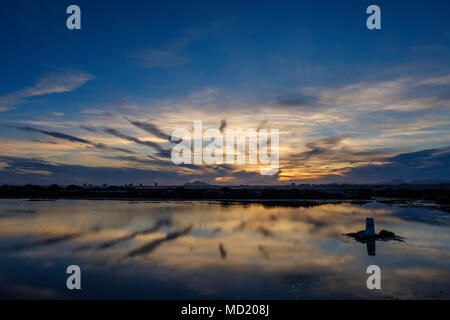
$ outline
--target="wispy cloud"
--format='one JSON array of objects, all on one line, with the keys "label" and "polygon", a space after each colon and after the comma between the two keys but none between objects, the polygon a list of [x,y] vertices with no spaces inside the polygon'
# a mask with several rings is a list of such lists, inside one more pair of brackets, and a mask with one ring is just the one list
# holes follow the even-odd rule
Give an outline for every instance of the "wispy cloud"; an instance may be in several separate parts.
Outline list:
[{"label": "wispy cloud", "polygon": [[115,129],[105,127],[103,132],[113,135],[122,139],[130,141],[138,144],[147,146],[156,150],[159,154],[164,155],[168,155],[169,151],[160,146],[161,145],[157,143],[152,141],[147,141],[141,140],[137,138],[123,133]]},{"label": "wispy cloud", "polygon": [[170,141],[171,137],[171,136],[163,132],[158,126],[154,124],[149,122],[135,121],[131,120],[127,118],[128,121],[135,126],[153,135],[162,139]]},{"label": "wispy cloud", "polygon": [[80,125],[80,129],[81,128],[90,132],[94,132],[94,133],[98,131],[96,129],[89,126],[84,125]]},{"label": "wispy cloud", "polygon": [[401,179],[405,181],[416,180],[450,180],[450,146],[445,148],[421,150],[416,152],[404,153],[385,159],[384,163],[379,165],[373,164],[349,169],[340,179],[344,181],[353,181],[361,183],[374,182],[384,182],[394,179]]},{"label": "wispy cloud", "polygon": [[6,111],[25,102],[27,98],[57,93],[70,92],[80,87],[90,80],[94,79],[94,76],[90,74],[78,71],[67,71],[65,72],[55,73],[47,75],[38,80],[35,85],[1,96],[0,97],[0,111]]},{"label": "wispy cloud", "polygon": [[44,141],[37,139],[29,139],[32,141],[37,143],[50,144],[57,144],[56,142],[52,141]]},{"label": "wispy cloud", "polygon": [[123,148],[115,147],[110,146],[102,143],[97,143],[81,138],[71,135],[59,132],[52,131],[48,131],[35,128],[26,126],[18,126],[14,128],[24,131],[40,133],[46,135],[56,138],[76,143],[80,143],[84,144],[89,145],[98,149],[110,151],[117,151],[126,153],[130,154],[134,154],[134,152]]},{"label": "wispy cloud", "polygon": [[219,128],[220,132],[223,132],[227,126],[227,124],[226,120],[221,120],[220,126]]},{"label": "wispy cloud", "polygon": [[143,67],[151,67],[166,68],[184,64],[189,61],[186,57],[182,56],[182,50],[189,45],[200,40],[204,36],[204,31],[194,30],[188,30],[190,31],[185,31],[183,36],[161,48],[148,48],[140,52],[129,54],[137,60],[139,65]]},{"label": "wispy cloud", "polygon": [[406,112],[428,109],[445,108],[450,108],[450,98],[448,91],[450,84],[450,74],[444,74],[436,75],[425,77],[405,77],[375,82],[358,82],[337,88],[304,88],[303,93],[314,97],[318,100],[320,104],[336,107],[352,108],[354,110],[390,110]]},{"label": "wispy cloud", "polygon": [[87,140],[63,133],[51,131],[47,131],[31,127],[26,126],[22,126],[22,127],[19,126],[14,128],[24,131],[40,133],[56,138],[73,142],[88,144],[91,144],[91,142]]},{"label": "wispy cloud", "polygon": [[311,157],[317,156],[324,155],[324,154],[329,156],[335,146],[339,145],[342,140],[346,138],[345,137],[341,137],[337,136],[339,137],[328,137],[316,142],[307,143],[306,146],[309,150],[305,152],[300,155],[300,158],[307,159]]}]

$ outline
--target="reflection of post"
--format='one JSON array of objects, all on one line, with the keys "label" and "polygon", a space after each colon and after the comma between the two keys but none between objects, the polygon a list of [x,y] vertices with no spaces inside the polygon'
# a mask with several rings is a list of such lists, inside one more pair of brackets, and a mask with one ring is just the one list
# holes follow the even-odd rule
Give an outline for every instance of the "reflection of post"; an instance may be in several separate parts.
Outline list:
[{"label": "reflection of post", "polygon": [[370,238],[372,239],[368,239],[366,243],[367,248],[367,252],[369,256],[375,256],[376,254],[376,243],[374,238]]},{"label": "reflection of post", "polygon": [[374,223],[374,219],[372,218],[366,218],[366,224],[365,235],[368,236],[374,236],[375,234]]}]

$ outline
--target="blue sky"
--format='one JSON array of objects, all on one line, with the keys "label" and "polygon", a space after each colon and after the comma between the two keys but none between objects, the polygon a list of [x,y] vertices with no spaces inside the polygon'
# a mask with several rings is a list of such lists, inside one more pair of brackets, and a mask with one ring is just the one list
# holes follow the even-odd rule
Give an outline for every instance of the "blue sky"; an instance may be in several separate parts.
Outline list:
[{"label": "blue sky", "polygon": [[[354,181],[365,182],[395,178],[406,179],[450,179],[446,156],[450,142],[449,90],[450,78],[450,3],[446,1],[197,1],[190,2],[130,1],[4,1],[0,5],[0,38],[3,44],[0,54],[0,163],[1,183],[103,182],[109,174],[91,174],[116,169],[142,170],[135,176],[111,178],[109,183],[162,181],[173,185],[196,179],[211,182],[256,183]],[[264,179],[248,168],[190,168],[186,171],[167,162],[150,162],[148,156],[158,156],[155,148],[112,134],[111,127],[128,136],[160,144],[164,148],[170,147],[162,137],[134,126],[131,121],[150,123],[168,136],[175,128],[191,126],[195,117],[211,127],[218,127],[223,119],[229,127],[253,128],[263,124],[281,131],[280,175]],[[415,156],[422,150],[433,150],[425,160],[427,166],[434,164],[434,171],[423,170],[424,164],[403,164],[406,170],[393,178],[391,169],[400,153]],[[72,4],[80,5],[82,15],[82,30],[66,29],[66,7]],[[366,7],[375,3],[381,8],[382,30],[366,29]],[[55,167],[69,171],[70,166],[81,166],[76,174],[57,175]]]}]

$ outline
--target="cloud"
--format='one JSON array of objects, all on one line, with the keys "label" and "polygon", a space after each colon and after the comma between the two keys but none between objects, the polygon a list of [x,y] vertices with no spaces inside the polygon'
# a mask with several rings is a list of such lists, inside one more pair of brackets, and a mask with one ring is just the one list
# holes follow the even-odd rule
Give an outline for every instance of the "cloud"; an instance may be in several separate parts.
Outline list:
[{"label": "cloud", "polygon": [[315,161],[319,160],[326,161],[327,164],[342,162],[349,162],[353,163],[361,161],[365,162],[369,161],[373,161],[382,157],[386,154],[387,150],[381,150],[377,149],[373,150],[359,150],[352,147],[351,143],[351,139],[345,136],[332,136],[330,137],[322,138],[317,141],[305,143],[305,145],[308,150],[295,154],[290,154],[287,158],[291,160],[293,165],[299,164],[299,162],[304,162],[310,160]]},{"label": "cloud", "polygon": [[134,121],[127,118],[128,121],[135,126],[155,136],[168,141],[171,141],[171,136],[165,133],[154,124],[153,123],[137,121]]},{"label": "cloud", "polygon": [[145,141],[138,139],[138,138],[127,135],[115,129],[111,128],[104,127],[104,132],[113,135],[122,139],[137,143],[138,144],[147,146],[152,148],[157,151],[160,155],[167,156],[169,153],[169,151],[161,147],[160,144],[156,143],[152,141]]},{"label": "cloud", "polygon": [[342,141],[346,138],[345,137],[339,136],[335,137],[330,137],[324,138],[316,142],[306,143],[306,147],[311,149],[303,153],[298,156],[304,160],[308,159],[311,157],[318,156],[330,153],[330,151]]},{"label": "cloud", "polygon": [[135,58],[139,59],[139,64],[144,67],[157,67],[161,68],[168,67],[172,67],[177,65],[181,65],[187,62],[189,59],[179,56],[182,47],[178,46],[170,46],[162,49],[148,49],[140,53],[135,54]]},{"label": "cloud", "polygon": [[80,125],[79,127],[85,130],[92,132],[97,132],[97,130],[91,127],[83,125]]},{"label": "cloud", "polygon": [[[42,184],[56,183],[66,185],[73,183],[114,184],[135,183],[152,184],[155,179],[167,185],[179,185],[186,181],[199,179],[213,184],[219,182],[214,178],[226,176],[235,178],[230,182],[235,185],[244,184],[275,184],[279,183],[277,176],[262,176],[255,172],[239,171],[230,165],[193,167],[181,166],[174,170],[174,165],[169,161],[158,161],[148,160],[131,157],[117,156],[117,161],[128,161],[144,165],[153,165],[157,168],[146,169],[132,164],[118,167],[91,167],[58,163],[53,163],[40,159],[29,159],[16,157],[0,156],[0,161],[3,165],[0,170],[0,181],[4,183],[25,184],[29,183]],[[405,153],[383,158],[379,156],[381,164],[366,164],[356,167],[348,167],[340,169],[335,174],[331,174],[329,170],[313,181],[321,183],[343,182],[354,183],[376,183],[399,179],[406,181],[417,180],[450,180],[450,147],[445,148],[429,149],[409,153]]]},{"label": "cloud", "polygon": [[300,111],[311,112],[317,111],[317,110],[326,108],[327,106],[323,104],[319,103],[318,97],[310,95],[307,95],[301,92],[297,92],[277,97],[274,102],[276,106],[277,105],[282,107],[293,108]]},{"label": "cloud", "polygon": [[44,134],[55,138],[72,142],[76,143],[80,143],[89,145],[98,149],[110,151],[117,151],[126,153],[130,154],[134,154],[134,152],[123,148],[115,147],[110,146],[102,143],[97,143],[81,138],[63,133],[52,131],[47,131],[31,127],[25,126],[17,126],[16,129],[28,132],[34,132]]},{"label": "cloud", "polygon": [[258,131],[262,129],[267,129],[268,120],[266,119],[265,119],[259,123],[256,130]]},{"label": "cloud", "polygon": [[219,249],[220,255],[222,259],[226,259],[227,255],[227,252],[222,243],[219,244]]},{"label": "cloud", "polygon": [[143,67],[152,67],[165,68],[185,64],[189,60],[181,55],[183,49],[189,45],[198,41],[204,36],[204,32],[199,30],[186,30],[183,36],[177,39],[171,43],[161,48],[148,48],[140,52],[129,54],[137,60],[139,65]]},{"label": "cloud", "polygon": [[131,163],[148,166],[150,165],[154,166],[165,167],[171,167],[172,169],[177,168],[188,168],[194,170],[202,170],[204,173],[206,170],[198,165],[190,164],[184,164],[176,165],[169,159],[163,160],[157,159],[149,155],[148,158],[140,158],[133,156],[121,156],[117,155],[115,156],[102,156],[106,159],[119,161]]},{"label": "cloud", "polygon": [[[298,94],[292,92],[292,87],[287,89],[290,94],[274,94],[272,100],[248,100],[244,97],[218,88],[210,88],[180,97],[135,101],[139,108],[123,110],[112,119],[103,116],[104,110],[82,115],[83,119],[59,121],[54,118],[44,121],[35,120],[25,122],[25,126],[62,129],[32,131],[59,139],[84,144],[106,150],[112,148],[92,141],[100,141],[111,144],[128,145],[134,156],[86,151],[81,157],[66,143],[60,143],[60,147],[49,145],[24,143],[14,149],[19,140],[4,138],[1,144],[5,154],[18,156],[29,155],[39,155],[46,159],[58,159],[70,163],[101,166],[106,164],[121,169],[125,167],[149,168],[177,174],[176,184],[181,184],[190,179],[199,179],[206,182],[221,184],[266,184],[287,181],[321,182],[336,179],[358,180],[356,176],[349,176],[353,168],[373,165],[378,167],[389,161],[390,157],[400,152],[438,147],[448,144],[450,123],[444,105],[409,112],[392,110],[391,100],[404,105],[412,101],[444,101],[446,94],[444,89],[449,78],[443,73],[432,76],[419,76],[412,74],[391,80],[373,81],[374,93],[366,80],[345,85],[300,89]],[[280,167],[283,173],[270,179],[260,177],[253,166],[231,166],[227,168],[205,165],[193,166],[175,166],[170,160],[170,131],[174,128],[186,128],[192,131],[193,120],[202,120],[205,128],[218,128],[224,131],[228,128],[280,128]],[[138,134],[137,128],[149,134]],[[79,128],[88,131],[81,134]],[[134,143],[153,149],[142,148]],[[371,105],[370,100],[380,104]],[[105,132],[113,136],[106,136]]]},{"label": "cloud", "polygon": [[398,154],[398,155],[384,159],[384,163],[377,165],[367,165],[349,169],[340,179],[342,181],[349,181],[361,183],[374,182],[383,182],[395,179],[401,179],[405,181],[418,180],[450,180],[450,147],[444,148],[428,149],[415,152]]},{"label": "cloud", "polygon": [[19,126],[14,128],[28,132],[35,132],[44,134],[53,137],[60,139],[78,143],[91,144],[92,144],[90,141],[70,135],[58,132],[48,131],[26,126],[22,126],[22,127]]},{"label": "cloud", "polygon": [[219,128],[220,132],[222,132],[223,134],[223,130],[227,127],[227,123],[226,120],[221,120],[221,123]]},{"label": "cloud", "polygon": [[[147,164],[146,162],[140,163],[137,158],[134,164],[114,166],[97,166],[93,167],[80,165],[51,162],[37,158],[27,158],[4,156],[0,156],[0,180],[2,184],[50,184],[54,183],[63,185],[89,183],[100,185],[104,183],[112,185],[121,185],[132,182],[136,184],[140,183],[151,185],[156,180],[165,185],[179,185],[185,182],[200,179],[206,182],[214,184],[214,179],[219,176],[232,175],[236,177],[232,184],[262,184],[277,183],[276,176],[262,176],[257,172],[235,171],[232,166],[224,165],[210,167],[206,166],[184,165],[176,166],[169,161],[162,161],[155,163],[149,159],[149,163],[155,167],[144,167],[135,164]],[[36,173],[46,171],[45,175]],[[133,161],[133,156],[127,160]],[[118,160],[126,160],[126,158]]]},{"label": "cloud", "polygon": [[[180,176],[174,172],[159,172],[154,170],[130,168],[122,168],[100,166],[94,167],[49,162],[41,159],[31,158],[31,159],[16,157],[0,156],[0,162],[5,164],[0,171],[0,180],[2,183],[17,184],[26,184],[30,183],[37,184],[48,184],[55,183],[63,185],[86,183],[104,183],[122,185],[126,183],[135,182],[146,183],[150,184],[156,179],[164,177],[168,183],[174,183]],[[31,173],[27,174],[20,174],[16,171],[21,169],[47,171],[52,174],[43,176]]]},{"label": "cloud", "polygon": [[302,89],[304,93],[316,97],[320,104],[337,107],[351,108],[354,110],[393,110],[402,112],[441,108],[450,109],[450,96],[447,89],[450,85],[450,74],[439,74],[441,75],[424,76],[420,77],[416,76],[403,77],[375,82],[367,82],[363,81],[336,88],[327,88],[311,87]]},{"label": "cloud", "polygon": [[34,86],[28,87],[22,89],[6,95],[0,96],[0,111],[5,111],[12,108],[14,106],[24,103],[27,98],[57,93],[70,92],[80,87],[90,80],[94,79],[94,76],[90,74],[77,71],[71,71],[69,72],[63,72],[50,74],[40,79]]},{"label": "cloud", "polygon": [[74,90],[91,80],[95,77],[87,73],[79,72],[66,72],[64,73],[54,74],[45,77],[39,80],[35,86],[28,88],[22,90],[27,93],[27,96],[37,96],[55,93],[69,92]]},{"label": "cloud", "polygon": [[56,144],[54,145],[59,144],[53,141],[45,141],[37,139],[29,139],[32,141],[37,143],[50,144]]}]

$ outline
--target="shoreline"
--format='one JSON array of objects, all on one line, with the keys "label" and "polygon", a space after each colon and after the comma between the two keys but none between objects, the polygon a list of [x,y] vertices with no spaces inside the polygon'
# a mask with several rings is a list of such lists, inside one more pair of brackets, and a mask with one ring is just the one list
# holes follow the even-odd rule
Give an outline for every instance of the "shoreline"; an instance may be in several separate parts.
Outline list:
[{"label": "shoreline", "polygon": [[200,202],[205,203],[210,202],[226,204],[230,205],[235,204],[260,204],[268,206],[297,207],[303,207],[330,204],[337,204],[346,203],[362,205],[372,202],[376,202],[389,205],[397,205],[400,207],[408,207],[425,208],[439,210],[450,213],[450,205],[441,204],[431,201],[401,198],[389,198],[385,197],[381,198],[363,199],[294,199],[290,198],[282,199],[251,199],[253,198],[244,199],[234,198],[236,199],[206,198],[201,199],[197,198],[150,198],[128,197],[64,197],[60,196],[56,197],[29,197],[25,196],[9,197],[0,196],[0,200],[20,200],[34,202],[40,202],[62,200],[77,200],[100,201],[116,201],[139,202]]}]

